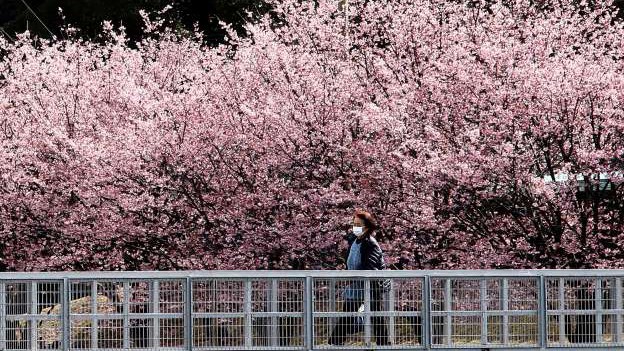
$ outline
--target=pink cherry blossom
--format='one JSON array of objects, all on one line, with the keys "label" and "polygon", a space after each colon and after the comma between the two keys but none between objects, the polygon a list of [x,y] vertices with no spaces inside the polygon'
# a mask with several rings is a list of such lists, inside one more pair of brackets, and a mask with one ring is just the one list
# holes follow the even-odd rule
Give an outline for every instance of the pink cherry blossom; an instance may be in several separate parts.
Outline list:
[{"label": "pink cherry blossom", "polygon": [[[42,41],[22,33],[15,42],[0,37],[0,268],[6,270],[171,269],[330,269],[343,267],[344,235],[348,232],[354,208],[366,208],[377,216],[383,228],[376,234],[390,263],[402,268],[617,267],[624,265],[624,230],[622,173],[624,148],[624,60],[624,30],[609,0],[579,9],[574,0],[535,2],[529,0],[464,3],[420,0],[350,1],[347,11],[335,0],[308,2],[287,0],[274,3],[274,13],[246,26],[247,36],[241,38],[230,27],[227,44],[212,48],[201,41],[201,35],[168,29],[158,15],[144,14],[148,38],[133,46],[121,29],[105,23],[102,30],[103,44],[73,38]],[[600,190],[600,173],[610,188]]]}]

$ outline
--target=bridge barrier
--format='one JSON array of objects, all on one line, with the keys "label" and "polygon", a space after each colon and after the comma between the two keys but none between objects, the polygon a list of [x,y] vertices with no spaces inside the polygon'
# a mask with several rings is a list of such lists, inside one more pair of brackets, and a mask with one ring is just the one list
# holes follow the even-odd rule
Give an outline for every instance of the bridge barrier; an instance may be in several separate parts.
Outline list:
[{"label": "bridge barrier", "polygon": [[568,350],[624,350],[622,286],[624,270],[477,270],[433,271],[184,271],[0,273],[0,350],[305,350],[372,349],[401,350],[427,349]]}]

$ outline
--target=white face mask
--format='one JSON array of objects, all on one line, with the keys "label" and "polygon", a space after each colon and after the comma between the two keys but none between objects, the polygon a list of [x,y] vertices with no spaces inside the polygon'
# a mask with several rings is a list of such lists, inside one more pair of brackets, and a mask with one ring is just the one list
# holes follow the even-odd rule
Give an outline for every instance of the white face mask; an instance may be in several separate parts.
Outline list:
[{"label": "white face mask", "polygon": [[353,232],[357,237],[361,237],[363,234],[363,227],[354,226],[353,228]]}]

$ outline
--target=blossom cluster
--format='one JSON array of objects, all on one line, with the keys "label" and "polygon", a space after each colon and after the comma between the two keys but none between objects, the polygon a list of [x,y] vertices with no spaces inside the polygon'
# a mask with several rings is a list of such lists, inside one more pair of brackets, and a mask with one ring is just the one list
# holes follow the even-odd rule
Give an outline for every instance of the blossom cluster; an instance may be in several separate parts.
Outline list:
[{"label": "blossom cluster", "polygon": [[[145,14],[148,36],[139,43],[129,43],[122,29],[107,23],[102,27],[103,44],[70,37],[38,41],[25,32],[14,41],[0,38],[0,268],[8,270],[135,269],[327,269],[344,265],[345,239],[355,207],[370,210],[382,224],[377,236],[390,264],[400,268],[601,267],[623,266],[624,202],[622,179],[624,148],[624,29],[609,1],[589,4],[575,0],[454,2],[431,0],[349,1],[348,7],[335,0],[306,1],[276,1],[268,15],[247,24],[245,37],[228,28],[228,42],[215,48],[204,44],[199,33],[177,32]],[[577,176],[552,183],[561,174],[580,175],[587,182],[580,191]],[[608,190],[597,182],[607,179]]]}]

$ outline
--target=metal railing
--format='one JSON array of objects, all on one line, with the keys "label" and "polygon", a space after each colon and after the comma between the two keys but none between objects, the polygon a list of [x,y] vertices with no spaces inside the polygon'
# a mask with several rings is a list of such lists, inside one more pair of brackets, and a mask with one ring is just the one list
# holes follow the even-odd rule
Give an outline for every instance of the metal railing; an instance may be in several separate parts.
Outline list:
[{"label": "metal railing", "polygon": [[564,350],[579,349],[624,350],[622,270],[477,270],[471,271],[217,271],[0,273],[0,350],[234,350],[437,349]]}]

